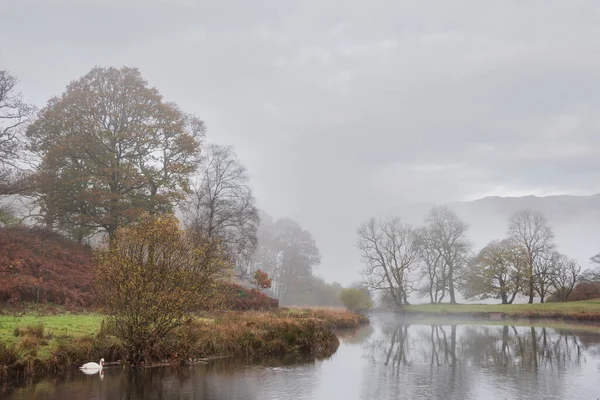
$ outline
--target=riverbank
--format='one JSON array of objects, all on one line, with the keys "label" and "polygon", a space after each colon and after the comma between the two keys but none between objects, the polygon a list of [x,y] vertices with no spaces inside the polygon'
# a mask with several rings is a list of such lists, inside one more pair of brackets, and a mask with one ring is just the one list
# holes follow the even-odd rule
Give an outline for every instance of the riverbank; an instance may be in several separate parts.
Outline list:
[{"label": "riverbank", "polygon": [[596,321],[600,322],[600,300],[589,301],[534,304],[421,304],[405,306],[399,313],[410,315],[435,316],[453,317],[479,319],[554,319],[576,321]]},{"label": "riverbank", "polygon": [[[367,317],[337,309],[308,309],[284,308],[279,310],[267,311],[227,312],[194,319],[172,332],[164,341],[152,348],[153,359],[172,364],[186,363],[201,359],[220,357],[233,357],[237,359],[257,359],[273,357],[286,358],[318,359],[328,357],[334,353],[339,345],[336,331],[356,328],[369,322]],[[0,375],[38,376],[73,369],[86,362],[103,358],[108,362],[119,362],[122,352],[122,344],[117,338],[111,335],[102,315],[93,313],[72,314],[66,313],[58,315],[42,315],[0,316]]]}]

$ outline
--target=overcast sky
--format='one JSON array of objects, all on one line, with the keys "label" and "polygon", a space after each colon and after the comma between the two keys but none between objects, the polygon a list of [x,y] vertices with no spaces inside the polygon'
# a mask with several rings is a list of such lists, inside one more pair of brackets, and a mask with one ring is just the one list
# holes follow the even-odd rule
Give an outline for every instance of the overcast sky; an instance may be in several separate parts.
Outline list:
[{"label": "overcast sky", "polygon": [[40,106],[94,66],[138,66],[144,77],[166,97],[205,120],[210,141],[233,145],[250,174],[259,206],[275,217],[290,216],[313,234],[324,256],[320,275],[346,283],[358,277],[359,261],[353,248],[357,224],[373,215],[383,215],[402,203],[468,200],[490,195],[555,194],[592,194],[600,191],[600,2],[569,0],[462,1],[334,0],[217,0],[0,0],[0,69],[7,69],[21,80],[20,88],[28,101]]}]

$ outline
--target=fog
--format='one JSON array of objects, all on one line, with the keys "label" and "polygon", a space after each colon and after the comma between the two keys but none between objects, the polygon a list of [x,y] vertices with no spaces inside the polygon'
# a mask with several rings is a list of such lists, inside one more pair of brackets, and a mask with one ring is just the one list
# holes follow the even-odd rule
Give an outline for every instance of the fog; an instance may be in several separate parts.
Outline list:
[{"label": "fog", "polygon": [[[94,65],[139,67],[141,74],[169,100],[205,121],[208,141],[233,146],[250,179],[257,206],[276,218],[290,217],[312,234],[323,258],[314,272],[328,280],[348,284],[360,278],[361,262],[355,246],[357,225],[373,216],[397,215],[414,224],[420,224],[431,204],[448,204],[472,226],[468,236],[478,248],[505,234],[512,205],[499,199],[483,207],[465,202],[489,196],[591,195],[600,192],[600,3],[592,1],[419,1],[293,1],[91,0],[1,0],[0,66],[18,77],[25,101],[42,108],[51,97],[62,93],[69,82],[85,75]],[[596,195],[584,204],[558,196],[546,202],[528,198],[526,206],[544,211],[555,228],[558,247],[586,267],[590,257],[598,252],[600,198]]]}]

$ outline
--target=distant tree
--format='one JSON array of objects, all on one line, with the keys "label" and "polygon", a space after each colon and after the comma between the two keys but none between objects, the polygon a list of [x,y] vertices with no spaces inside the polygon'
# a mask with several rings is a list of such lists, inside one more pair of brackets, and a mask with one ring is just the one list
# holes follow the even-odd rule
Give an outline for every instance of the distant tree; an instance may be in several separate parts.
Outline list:
[{"label": "distant tree", "polygon": [[500,298],[503,304],[512,304],[521,288],[522,278],[522,272],[526,262],[524,255],[511,239],[506,239],[501,241],[493,241],[480,251],[478,255],[471,260],[463,274],[462,287],[464,296],[468,299],[475,298],[479,299]]},{"label": "distant tree", "polygon": [[321,258],[319,250],[312,235],[301,227],[297,222],[287,218],[274,221],[267,213],[261,213],[258,234],[258,248],[252,259],[252,269],[260,268],[269,274],[272,279],[271,293],[283,304],[298,304],[297,301],[306,298],[313,288],[314,281],[313,268],[319,265]]},{"label": "distant tree", "polygon": [[98,262],[96,281],[97,299],[114,328],[114,332],[126,345],[125,361],[131,365],[138,365],[143,361],[150,362],[150,352],[153,346],[158,343],[171,331],[182,324],[202,304],[211,302],[217,282],[225,276],[229,265],[209,248],[214,244],[208,243],[201,247],[179,228],[177,219],[170,215],[155,217],[146,214],[138,223],[131,224],[114,232],[113,246],[96,254]]},{"label": "distant tree", "polygon": [[552,259],[551,272],[551,283],[556,292],[557,301],[566,302],[579,281],[579,276],[581,272],[581,268],[575,260],[571,259],[565,255],[554,251]]},{"label": "distant tree", "polygon": [[[523,210],[515,214],[511,217],[508,232],[513,241],[523,247],[527,261],[526,267],[524,275],[527,282],[524,288],[524,293],[529,296],[529,303],[533,303],[536,290],[536,276],[545,271],[545,260],[554,248],[554,234],[549,226],[546,218],[542,213],[529,210]],[[540,281],[537,286],[545,287],[544,282]],[[536,273],[536,266],[538,270]]]},{"label": "distant tree", "polygon": [[45,225],[69,231],[82,227],[85,232],[105,231],[112,239],[116,230],[145,212],[157,213],[168,212],[189,188],[189,177],[197,169],[201,138],[204,134],[204,124],[197,119],[184,114],[175,104],[165,102],[157,89],[149,87],[136,68],[102,68],[96,67],[80,79],[71,82],[61,96],[52,98],[40,113],[38,120],[29,126],[27,132],[32,149],[41,159],[37,174],[38,184],[37,203],[43,212]]},{"label": "distant tree", "polygon": [[437,282],[441,281],[443,286],[450,296],[450,303],[456,303],[456,291],[455,286],[461,274],[461,270],[465,267],[469,257],[471,246],[466,236],[468,225],[461,220],[451,209],[446,206],[439,206],[433,208],[429,213],[426,219],[424,228],[426,233],[421,236],[427,239],[421,246],[426,246],[428,257],[434,257],[437,261],[442,263],[441,280],[438,276]]},{"label": "distant tree", "polygon": [[24,102],[21,94],[17,90],[18,79],[5,70],[0,70],[0,195],[10,195],[19,193],[21,190],[19,177],[17,173],[19,160],[23,160],[23,127],[29,122],[35,111],[34,107]]},{"label": "distant tree", "polygon": [[434,238],[431,231],[425,227],[421,227],[416,231],[417,243],[417,247],[419,254],[418,281],[417,288],[417,292],[424,296],[428,295],[432,304],[442,302],[447,292],[446,277],[447,279],[446,265],[440,252],[433,246]]},{"label": "distant tree", "polygon": [[600,264],[600,253],[596,254],[595,256],[591,257],[590,261],[591,260],[594,263]]},{"label": "distant tree", "polygon": [[271,288],[272,284],[272,280],[267,273],[259,269],[254,272],[252,280],[252,285],[256,286],[257,290],[263,289],[267,289]]},{"label": "distant tree", "polygon": [[373,218],[361,225],[357,231],[358,238],[357,243],[365,269],[363,273],[365,286],[373,290],[388,292],[398,308],[408,303],[408,296],[412,289],[410,278],[410,273],[416,265],[419,255],[415,232],[410,226],[402,224],[400,219],[396,217],[391,217],[384,220],[378,221]]},{"label": "distant tree", "polygon": [[373,306],[373,302],[368,291],[366,289],[358,288],[345,288],[340,291],[339,297],[344,306],[350,310],[353,311],[370,310]]},{"label": "distant tree", "polygon": [[239,275],[243,276],[248,274],[248,261],[255,251],[257,244],[257,231],[259,223],[259,217],[245,168],[240,164],[231,148],[212,144],[208,144],[205,148],[197,181],[193,187],[185,207],[186,220],[185,224],[191,231],[206,238],[217,239],[226,247]]}]

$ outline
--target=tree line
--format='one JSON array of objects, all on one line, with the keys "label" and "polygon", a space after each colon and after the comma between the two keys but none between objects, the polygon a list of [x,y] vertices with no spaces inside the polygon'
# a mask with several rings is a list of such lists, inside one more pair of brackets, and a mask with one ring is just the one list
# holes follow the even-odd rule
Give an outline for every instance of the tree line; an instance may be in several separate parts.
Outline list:
[{"label": "tree line", "polygon": [[[518,295],[526,296],[531,304],[537,296],[543,304],[549,298],[556,301],[567,301],[577,284],[584,281],[600,281],[600,273],[592,271],[581,274],[581,266],[574,260],[557,250],[552,229],[543,213],[531,210],[522,210],[511,216],[508,222],[507,237],[493,241],[478,252],[473,252],[473,247],[467,237],[468,225],[463,221],[447,206],[440,206],[430,209],[423,226],[416,228],[403,223],[399,217],[391,217],[380,220],[373,218],[362,224],[357,231],[357,243],[365,269],[363,273],[365,286],[372,290],[380,292],[385,303],[398,307],[408,304],[410,295],[414,294],[427,297],[430,303],[440,303],[446,300],[455,304],[457,293],[461,293],[466,299],[500,299],[503,304],[511,304]],[[600,255],[595,255],[591,260],[600,264]]]},{"label": "tree line", "polygon": [[340,303],[337,298],[341,285],[329,285],[313,275],[313,269],[320,264],[320,253],[312,235],[291,219],[275,220],[257,208],[247,172],[231,147],[206,142],[206,124],[200,118],[181,110],[177,104],[165,100],[156,88],[150,87],[137,68],[95,68],[82,77],[71,82],[62,94],[52,97],[40,111],[24,101],[17,89],[18,80],[6,71],[0,71],[0,200],[15,196],[28,199],[26,215],[21,218],[4,201],[0,202],[0,227],[27,221],[60,233],[82,244],[96,243],[98,237],[106,237],[110,245],[116,240],[118,230],[150,216],[177,214],[184,229],[198,243],[217,243],[220,254],[233,268],[234,276],[245,282],[259,268],[272,277],[271,294],[285,302],[308,303],[316,297],[328,303]]}]

